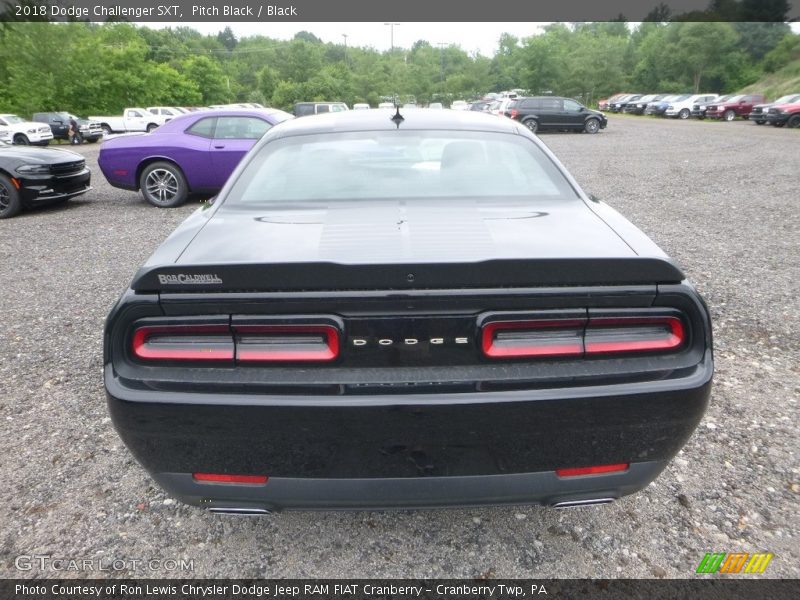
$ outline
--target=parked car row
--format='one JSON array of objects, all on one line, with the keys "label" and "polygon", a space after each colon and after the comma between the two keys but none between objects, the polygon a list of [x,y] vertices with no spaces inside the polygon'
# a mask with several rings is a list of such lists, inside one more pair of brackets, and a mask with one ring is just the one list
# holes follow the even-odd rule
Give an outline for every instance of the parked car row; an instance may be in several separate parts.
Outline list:
[{"label": "parked car row", "polygon": [[763,94],[718,95],[714,94],[680,94],[666,95],[618,94],[607,99],[601,100],[597,105],[602,109],[617,113],[653,115],[685,119],[692,117],[700,119],[709,118],[730,121],[740,118],[752,121],[758,125],[768,123],[778,126],[800,127],[800,94],[791,94],[783,96],[772,102],[768,102]]}]

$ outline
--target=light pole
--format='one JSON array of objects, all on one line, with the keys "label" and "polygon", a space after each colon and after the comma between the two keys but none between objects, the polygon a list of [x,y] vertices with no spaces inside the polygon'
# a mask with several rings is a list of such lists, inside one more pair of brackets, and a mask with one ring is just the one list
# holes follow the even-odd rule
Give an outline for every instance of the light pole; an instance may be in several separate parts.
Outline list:
[{"label": "light pole", "polygon": [[342,34],[342,36],[344,40],[344,60],[346,67],[350,67],[349,66],[347,54],[347,42],[348,34]]},{"label": "light pole", "polygon": [[393,55],[394,49],[393,34],[394,26],[398,25],[399,27],[400,23],[384,23],[385,26],[389,26],[390,28],[390,39],[391,51]]},{"label": "light pole", "polygon": [[442,93],[444,96],[444,56],[443,49],[449,44],[442,42],[437,43],[440,49],[440,80],[442,89]]}]

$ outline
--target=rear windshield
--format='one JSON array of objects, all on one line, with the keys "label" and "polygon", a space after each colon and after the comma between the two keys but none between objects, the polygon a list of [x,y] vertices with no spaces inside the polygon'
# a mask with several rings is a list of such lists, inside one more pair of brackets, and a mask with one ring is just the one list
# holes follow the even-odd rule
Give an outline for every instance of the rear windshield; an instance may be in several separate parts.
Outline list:
[{"label": "rear windshield", "polygon": [[528,138],[514,134],[452,131],[370,131],[366,132],[320,134],[276,139],[260,148],[235,183],[225,203],[241,206],[291,202],[324,202],[391,199],[462,198],[577,198],[577,194],[546,154]]}]

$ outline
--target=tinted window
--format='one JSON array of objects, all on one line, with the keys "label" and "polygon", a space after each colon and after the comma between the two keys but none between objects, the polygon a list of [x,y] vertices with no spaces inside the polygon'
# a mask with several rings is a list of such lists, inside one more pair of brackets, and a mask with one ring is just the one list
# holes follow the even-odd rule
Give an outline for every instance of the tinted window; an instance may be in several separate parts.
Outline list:
[{"label": "tinted window", "polygon": [[296,116],[304,116],[314,114],[314,105],[307,103],[299,103],[295,105],[295,109],[294,111]]},{"label": "tinted window", "polygon": [[541,105],[538,99],[531,98],[529,99],[525,99],[521,101],[517,101],[517,105],[522,109],[538,109]]},{"label": "tinted window", "polygon": [[202,118],[185,131],[189,134],[207,138],[212,138],[214,134],[214,130],[216,118]]},{"label": "tinted window", "polygon": [[322,105],[317,105],[316,110],[317,113],[326,113],[330,111],[330,109],[329,105],[321,104]]},{"label": "tinted window", "polygon": [[563,101],[565,111],[572,112],[579,112],[582,107],[579,103],[573,100],[567,99]]},{"label": "tinted window", "polygon": [[219,117],[214,135],[215,139],[260,139],[271,126],[270,124],[256,117],[236,116],[229,116],[227,117]]},{"label": "tinted window", "polygon": [[516,198],[528,200],[557,197],[577,199],[576,195],[563,176],[539,147],[524,137],[510,134],[454,131],[370,131],[294,136],[275,140],[263,146],[234,185],[225,203],[236,206],[292,202],[372,201],[384,199],[473,198],[489,203],[498,198]]},{"label": "tinted window", "polygon": [[556,98],[541,98],[540,101],[542,110],[551,111],[561,111],[563,107],[562,99]]}]

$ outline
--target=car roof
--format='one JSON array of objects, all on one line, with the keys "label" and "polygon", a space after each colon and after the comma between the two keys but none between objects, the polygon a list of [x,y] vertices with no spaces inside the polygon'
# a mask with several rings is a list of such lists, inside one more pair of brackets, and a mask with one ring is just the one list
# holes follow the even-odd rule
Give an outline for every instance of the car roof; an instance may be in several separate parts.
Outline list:
[{"label": "car roof", "polygon": [[344,132],[392,130],[396,129],[422,131],[420,130],[449,130],[488,131],[504,133],[519,133],[518,123],[509,119],[500,119],[494,115],[473,111],[432,111],[420,108],[401,108],[399,112],[403,119],[398,126],[392,118],[396,113],[385,111],[351,111],[319,114],[283,122],[280,127],[281,136]]},{"label": "car roof", "polygon": [[227,116],[258,116],[262,117],[284,112],[279,109],[269,108],[224,108],[220,109],[211,109],[201,110],[184,113],[174,117],[155,131],[166,132],[182,131],[186,124],[191,123],[204,117],[210,117],[217,118]]}]

